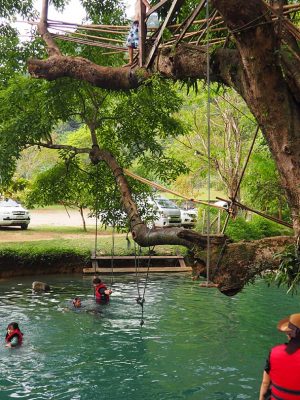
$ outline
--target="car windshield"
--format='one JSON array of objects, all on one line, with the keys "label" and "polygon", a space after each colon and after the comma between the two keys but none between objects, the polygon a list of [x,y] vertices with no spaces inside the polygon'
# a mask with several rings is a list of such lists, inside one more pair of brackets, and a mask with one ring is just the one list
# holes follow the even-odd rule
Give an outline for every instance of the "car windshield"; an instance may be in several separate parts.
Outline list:
[{"label": "car windshield", "polygon": [[13,200],[9,199],[5,200],[0,202],[0,207],[20,207],[20,204]]},{"label": "car windshield", "polygon": [[175,204],[168,200],[162,199],[158,199],[157,202],[162,208],[175,209],[177,209],[177,206]]}]

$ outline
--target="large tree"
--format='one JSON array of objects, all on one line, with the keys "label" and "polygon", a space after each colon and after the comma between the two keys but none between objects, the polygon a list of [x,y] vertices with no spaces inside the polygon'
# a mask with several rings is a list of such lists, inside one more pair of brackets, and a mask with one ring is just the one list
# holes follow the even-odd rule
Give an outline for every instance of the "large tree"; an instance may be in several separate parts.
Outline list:
[{"label": "large tree", "polygon": [[[212,52],[210,60],[210,79],[234,88],[244,99],[255,117],[266,139],[279,171],[281,183],[285,190],[292,214],[295,232],[299,236],[300,228],[300,104],[299,48],[295,39],[288,30],[285,18],[274,22],[277,12],[274,8],[273,13],[263,0],[256,0],[246,3],[242,0],[212,0],[211,4],[221,15],[232,39],[233,46],[230,48],[218,47]],[[155,60],[147,71],[139,68],[103,67],[83,58],[64,56],[55,42],[48,36],[45,21],[42,17],[39,30],[47,45],[49,57],[43,60],[29,59],[28,68],[32,76],[51,80],[66,76],[86,81],[97,86],[118,90],[136,88],[152,73],[156,71],[168,78],[185,80],[190,79],[207,79],[207,59],[205,50],[200,46],[180,44],[175,48],[164,48],[157,51]]]},{"label": "large tree", "polygon": [[[297,236],[300,231],[299,211],[300,207],[300,103],[299,49],[296,41],[287,28],[286,21],[281,18],[274,22],[277,10],[271,11],[263,0],[254,0],[248,3],[241,0],[211,0],[211,5],[221,14],[230,36],[230,46],[215,47],[210,56],[210,80],[232,87],[243,97],[256,119],[274,157],[292,213],[294,229]],[[73,78],[101,88],[119,90],[137,89],[155,72],[167,78],[188,81],[207,78],[207,52],[202,46],[180,43],[176,46],[163,48],[157,50],[153,61],[147,69],[138,67],[128,68],[107,66],[107,59],[100,66],[93,51],[83,54],[87,57],[70,56],[67,48],[57,44],[47,30],[47,11],[48,1],[44,0],[44,5],[38,30],[46,45],[48,57],[41,60],[42,50],[35,48],[35,54],[39,53],[39,58],[31,58],[28,62],[29,73],[34,77],[51,81],[66,77]],[[125,210],[129,218],[133,238],[142,245],[166,243],[181,243],[190,247],[194,243],[202,246],[206,242],[201,236],[180,229],[166,230],[159,232],[150,232],[142,220],[129,188],[128,182],[124,174],[122,162],[118,162],[114,155],[99,143],[91,125],[92,148],[89,153],[91,161],[96,164],[101,161],[105,161],[113,173],[120,190]],[[54,147],[45,136],[39,144]],[[97,15],[112,2],[102,3]],[[189,5],[183,4],[181,9],[188,10]],[[16,1],[10,8],[21,5]],[[90,15],[94,8],[90,6]],[[78,151],[86,152],[86,148]]]}]

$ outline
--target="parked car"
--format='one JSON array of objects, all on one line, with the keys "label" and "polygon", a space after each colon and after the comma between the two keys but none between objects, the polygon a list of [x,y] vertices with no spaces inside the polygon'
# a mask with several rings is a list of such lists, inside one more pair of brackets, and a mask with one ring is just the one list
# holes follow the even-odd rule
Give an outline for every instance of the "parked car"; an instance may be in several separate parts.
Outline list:
[{"label": "parked car", "polygon": [[216,206],[224,208],[226,210],[228,210],[229,206],[229,203],[225,201],[220,200],[220,201],[215,202],[214,205],[216,205]]},{"label": "parked car", "polygon": [[30,222],[30,216],[28,211],[21,206],[22,205],[11,199],[6,199],[0,202],[0,226],[20,226],[23,230],[27,229]]},{"label": "parked car", "polygon": [[185,227],[186,228],[194,228],[197,222],[197,220],[198,214],[197,209],[192,208],[190,209],[181,209],[181,226]]},{"label": "parked car", "polygon": [[178,206],[168,199],[162,197],[158,197],[153,200],[149,199],[149,203],[153,205],[153,208],[156,215],[156,218],[151,225],[157,227],[181,226],[181,212]]}]

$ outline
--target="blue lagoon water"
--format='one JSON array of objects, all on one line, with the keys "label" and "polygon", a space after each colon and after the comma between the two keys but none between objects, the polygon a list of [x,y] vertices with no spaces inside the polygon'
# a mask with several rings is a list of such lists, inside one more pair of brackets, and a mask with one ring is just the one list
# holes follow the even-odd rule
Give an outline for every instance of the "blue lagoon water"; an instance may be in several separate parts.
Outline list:
[{"label": "blue lagoon water", "polygon": [[[2,343],[0,347],[0,399],[17,398],[21,399],[152,400],[202,399],[209,400],[257,399],[262,372],[269,347],[286,339],[275,330],[277,321],[288,314],[300,311],[299,296],[287,296],[283,289],[269,288],[260,280],[253,286],[249,286],[241,293],[231,298],[226,297],[214,289],[201,288],[186,275],[169,275],[151,276],[147,286],[144,313],[144,326],[140,328],[141,308],[136,302],[137,286],[134,276],[115,276],[111,303],[107,306],[95,305],[90,276],[52,276],[16,278],[0,282],[0,331]],[[18,322],[24,334],[24,345],[18,349],[4,348],[5,327],[12,321]],[[31,293],[31,283],[35,280],[44,280],[52,286],[51,293],[37,294]],[[82,297],[84,308],[78,312],[71,309],[71,299],[76,296]]]}]

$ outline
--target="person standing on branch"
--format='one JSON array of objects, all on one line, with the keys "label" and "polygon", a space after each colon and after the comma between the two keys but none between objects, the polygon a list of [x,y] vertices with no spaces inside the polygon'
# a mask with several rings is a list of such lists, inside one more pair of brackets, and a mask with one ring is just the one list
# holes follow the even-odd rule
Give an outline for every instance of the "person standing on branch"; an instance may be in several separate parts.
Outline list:
[{"label": "person standing on branch", "polygon": [[139,44],[139,31],[140,9],[141,7],[140,2],[141,2],[145,5],[146,9],[146,13],[149,9],[150,5],[147,0],[136,0],[135,2],[134,13],[133,22],[130,29],[127,39],[126,44],[128,48],[129,59],[129,63],[124,66],[129,66],[133,64],[133,49],[134,49],[138,48]]},{"label": "person standing on branch", "polygon": [[287,400],[293,400],[300,399],[300,313],[296,314],[293,314],[279,322],[277,326],[278,330],[285,333],[289,339],[288,343],[278,345],[272,348],[266,363],[260,390],[259,400],[269,399],[270,400],[282,399]]}]

